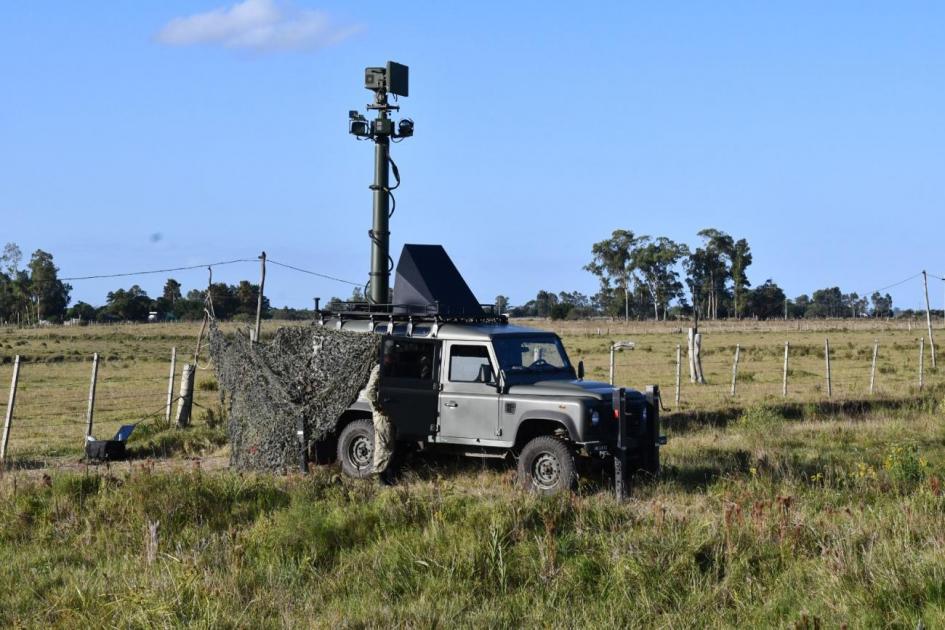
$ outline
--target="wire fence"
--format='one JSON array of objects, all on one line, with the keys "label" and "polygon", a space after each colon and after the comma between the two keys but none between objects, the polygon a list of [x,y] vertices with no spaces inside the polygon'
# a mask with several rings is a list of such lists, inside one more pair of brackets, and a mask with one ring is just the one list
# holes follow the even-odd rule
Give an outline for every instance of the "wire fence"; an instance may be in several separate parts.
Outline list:
[{"label": "wire fence", "polygon": [[[634,349],[615,354],[615,382],[640,387],[645,383],[656,383],[662,386],[664,403],[676,409],[706,408],[778,401],[807,402],[913,396],[923,390],[945,384],[945,369],[932,360],[931,345],[922,338],[910,339],[901,332],[889,331],[886,335],[870,340],[860,335],[853,337],[821,337],[818,342],[807,335],[793,341],[776,342],[770,334],[764,340],[739,339],[737,334],[707,335],[701,354],[705,383],[694,382],[691,376],[688,347],[684,337],[677,352],[675,345],[648,346],[645,335]],[[610,375],[605,367],[596,361],[589,376],[603,380]]]},{"label": "wire fence", "polygon": [[[83,361],[20,363],[18,378],[15,383],[15,400],[8,425],[9,389],[4,388],[0,409],[7,441],[4,460],[7,465],[60,456],[82,455],[90,425],[92,437],[109,440],[123,424],[175,423],[184,364],[176,363],[173,383],[170,376],[170,361],[136,361],[100,359],[96,371],[90,356]],[[199,409],[213,408],[219,401],[212,372],[197,370],[193,392],[193,405]],[[0,364],[0,382],[12,388],[13,363]],[[94,370],[94,398],[91,393]]]}]

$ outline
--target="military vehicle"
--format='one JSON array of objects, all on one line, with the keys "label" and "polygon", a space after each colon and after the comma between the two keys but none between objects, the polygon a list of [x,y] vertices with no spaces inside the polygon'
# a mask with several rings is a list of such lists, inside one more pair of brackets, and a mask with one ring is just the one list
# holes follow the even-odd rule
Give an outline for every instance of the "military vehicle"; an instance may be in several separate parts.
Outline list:
[{"label": "military vehicle", "polygon": [[[633,471],[659,472],[659,449],[666,439],[660,435],[658,386],[649,387],[645,393],[617,388],[607,383],[585,380],[583,364],[573,365],[560,339],[555,333],[510,324],[505,316],[479,304],[443,248],[437,245],[406,245],[400,259],[391,304],[345,303],[321,312],[318,324],[341,330],[382,335],[378,402],[395,427],[397,444],[425,449],[447,449],[469,457],[515,460],[522,485],[539,493],[550,494],[570,489],[577,479],[576,456],[612,459],[621,482]],[[371,475],[374,438],[371,407],[364,393],[338,421],[333,441],[342,470],[352,477]]]}]

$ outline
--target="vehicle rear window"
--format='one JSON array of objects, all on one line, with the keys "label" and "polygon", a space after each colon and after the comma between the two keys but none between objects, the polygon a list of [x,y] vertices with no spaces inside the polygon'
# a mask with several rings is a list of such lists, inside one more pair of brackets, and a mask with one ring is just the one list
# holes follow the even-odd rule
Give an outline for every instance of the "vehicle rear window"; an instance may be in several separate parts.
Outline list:
[{"label": "vehicle rear window", "polygon": [[389,378],[405,378],[429,381],[434,380],[434,373],[435,343],[416,341],[407,338],[399,339],[387,339],[384,343],[382,366],[381,370],[382,376]]}]

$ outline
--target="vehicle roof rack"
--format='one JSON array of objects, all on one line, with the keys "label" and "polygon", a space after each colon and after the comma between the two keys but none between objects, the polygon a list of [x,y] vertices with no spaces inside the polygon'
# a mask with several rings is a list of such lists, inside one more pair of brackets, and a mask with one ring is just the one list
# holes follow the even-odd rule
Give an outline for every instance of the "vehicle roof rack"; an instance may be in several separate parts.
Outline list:
[{"label": "vehicle roof rack", "polygon": [[393,322],[416,323],[426,322],[435,323],[488,324],[508,324],[508,316],[498,312],[493,304],[477,304],[478,308],[476,314],[466,314],[459,308],[442,306],[438,304],[431,304],[423,306],[400,304],[374,304],[366,302],[331,302],[327,308],[317,311],[316,319],[322,324],[331,319],[340,321],[353,320],[380,322]]}]

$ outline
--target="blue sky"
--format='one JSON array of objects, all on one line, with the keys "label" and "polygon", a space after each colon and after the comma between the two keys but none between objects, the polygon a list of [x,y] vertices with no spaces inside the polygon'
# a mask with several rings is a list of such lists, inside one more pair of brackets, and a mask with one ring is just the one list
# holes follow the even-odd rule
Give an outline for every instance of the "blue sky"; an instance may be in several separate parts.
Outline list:
[{"label": "blue sky", "polygon": [[[596,280],[583,270],[592,244],[617,228],[694,243],[697,230],[712,226],[749,240],[755,257],[748,274],[754,285],[773,277],[791,296],[833,285],[863,294],[926,269],[945,277],[941,244],[945,195],[945,5],[933,2],[450,3],[328,2],[253,0],[233,11],[235,2],[7,2],[0,26],[0,192],[1,240],[53,252],[64,277],[255,257],[264,248],[274,259],[360,282],[367,278],[372,148],[346,134],[347,110],[365,106],[370,95],[361,85],[363,67],[395,59],[411,67],[411,96],[400,103],[416,123],[416,135],[392,151],[404,177],[392,226],[393,252],[405,242],[443,243],[482,302],[504,292],[519,304],[544,289],[596,291]],[[308,306],[312,296],[348,295],[351,287],[271,268],[266,289],[274,305]],[[74,282],[73,298],[101,304],[107,290],[136,283],[158,294],[164,277],[153,277]],[[921,304],[920,280],[890,290],[899,307]],[[214,279],[256,278],[255,264],[219,268]],[[188,288],[206,285],[205,271],[173,274]],[[931,286],[933,306],[942,307],[943,286]]]}]

